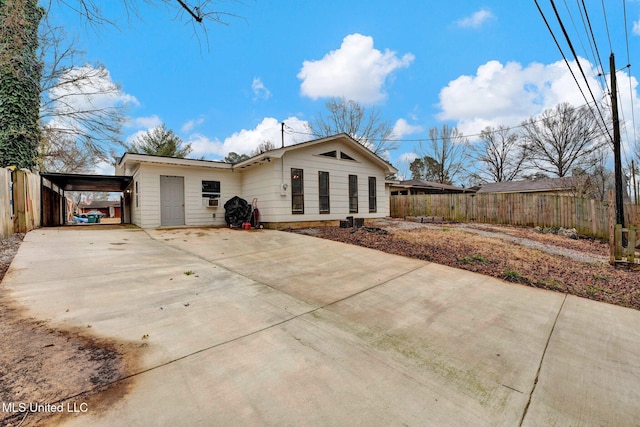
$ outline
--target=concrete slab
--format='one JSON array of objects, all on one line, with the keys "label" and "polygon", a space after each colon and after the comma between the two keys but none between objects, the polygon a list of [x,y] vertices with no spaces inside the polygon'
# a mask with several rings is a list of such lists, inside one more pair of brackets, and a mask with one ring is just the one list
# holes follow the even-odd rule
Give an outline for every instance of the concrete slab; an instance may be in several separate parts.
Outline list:
[{"label": "concrete slab", "polygon": [[568,296],[551,337],[541,368],[537,385],[522,426],[558,425],[578,425],[640,426],[640,341],[639,316],[637,311],[572,296]]},{"label": "concrete slab", "polygon": [[[204,230],[200,233],[194,232],[184,238],[179,238],[180,230],[149,230],[149,234],[155,239],[163,240],[173,247],[205,259],[212,259],[218,265],[269,286],[310,304],[323,306],[385,282],[424,265],[422,261],[391,255],[376,251],[363,251],[360,247],[300,235],[270,230],[245,231],[224,229],[220,230]],[[216,237],[207,239],[207,232],[217,232]],[[168,241],[166,235],[174,236]]]},{"label": "concrete slab", "polygon": [[106,400],[92,400],[89,412],[55,421],[72,425],[246,425],[600,425],[636,425],[640,406],[640,356],[639,312],[551,292],[514,285],[480,275],[320,239],[269,230],[247,232],[222,229],[102,230],[44,229],[29,233],[2,285],[35,317],[61,328],[91,327],[91,334],[145,345],[136,372],[122,381],[129,393]]}]

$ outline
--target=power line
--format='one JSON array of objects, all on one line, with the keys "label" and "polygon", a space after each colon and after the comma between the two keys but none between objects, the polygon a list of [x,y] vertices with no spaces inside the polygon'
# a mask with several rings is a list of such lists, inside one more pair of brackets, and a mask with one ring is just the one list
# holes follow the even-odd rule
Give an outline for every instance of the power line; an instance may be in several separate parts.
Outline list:
[{"label": "power line", "polygon": [[[575,21],[572,13],[568,5],[567,0],[563,0],[567,14],[568,14],[574,29],[578,37],[580,44],[588,59],[588,53],[583,41]],[[591,56],[596,56],[591,45],[590,44]],[[596,58],[592,61],[597,64]],[[587,34],[587,41],[589,41],[589,38]],[[584,17],[582,20],[584,25]],[[582,18],[582,13],[581,16]]]},{"label": "power line", "polygon": [[[371,141],[380,142],[386,141],[393,142],[403,143],[404,142],[422,142],[430,138],[426,138],[410,139],[404,139],[394,138],[390,139],[374,138],[370,138]],[[323,137],[323,135],[316,134],[309,132],[304,132],[296,131],[292,129],[291,133],[308,136],[311,136],[319,138]],[[540,123],[546,119],[551,118],[558,117],[561,113],[545,118],[541,118],[528,122],[531,124]],[[523,124],[509,127],[505,127],[502,129],[509,131],[516,130],[525,127]],[[467,135],[463,135],[464,138],[469,138],[478,137],[482,136],[482,132],[480,133],[471,134]],[[571,108],[571,111],[574,111],[589,105],[588,104],[584,104],[579,106]],[[602,136],[605,136],[604,132],[602,132]],[[602,128],[599,129],[602,131]]]},{"label": "power line", "polygon": [[[606,132],[609,136],[610,140],[614,140],[610,133],[603,116],[599,108],[596,100],[579,60],[564,26],[564,25],[553,0],[550,1],[559,24],[563,32],[575,59],[577,65],[584,79],[588,89],[595,104],[595,107],[605,127]],[[563,58],[576,84],[586,103],[590,104],[584,92],[563,51],[548,21],[537,0],[534,0],[539,12],[541,15]],[[589,108],[602,131],[601,125],[591,107]]]},{"label": "power line", "polygon": [[[607,79],[604,77],[605,69],[601,59],[593,30],[586,6],[583,0],[576,0],[581,16],[583,22],[583,26],[585,26],[585,32],[591,36],[589,43],[592,49],[595,49],[595,54],[594,56],[598,64],[599,64],[601,76],[603,81],[608,93],[610,93],[610,91]],[[580,5],[581,4],[577,3],[581,1],[582,5],[582,9],[580,9]],[[587,24],[588,26],[588,31],[587,28]]]},{"label": "power line", "polygon": [[[571,51],[582,76],[586,84],[588,90],[595,104],[594,105],[601,119],[603,124],[605,124],[605,128],[611,139],[613,139],[609,133],[605,120],[595,98],[588,80],[584,71],[568,34],[557,9],[554,0],[549,0],[552,6],[557,19],[563,33]],[[576,83],[580,86],[578,82],[576,79]],[[581,89],[581,93],[584,95]]]},{"label": "power line", "polygon": [[611,53],[612,51],[613,53],[613,49],[610,35],[608,22],[606,10],[604,0],[601,0],[605,25],[608,40]]}]

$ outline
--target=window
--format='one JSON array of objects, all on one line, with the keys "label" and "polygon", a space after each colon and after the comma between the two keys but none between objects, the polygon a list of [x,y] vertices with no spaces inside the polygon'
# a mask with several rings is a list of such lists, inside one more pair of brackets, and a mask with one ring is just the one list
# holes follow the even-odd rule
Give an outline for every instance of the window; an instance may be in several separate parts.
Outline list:
[{"label": "window", "polygon": [[304,196],[303,173],[303,169],[298,169],[292,168],[291,171],[292,204],[292,214],[304,214]]},{"label": "window", "polygon": [[340,154],[340,159],[347,160],[355,161],[356,160],[347,154],[341,151]]},{"label": "window", "polygon": [[138,181],[135,181],[135,204],[136,208],[139,207],[139,186]]},{"label": "window", "polygon": [[202,184],[202,193],[220,193],[220,181],[204,181],[203,179]]},{"label": "window", "polygon": [[221,189],[220,181],[214,181],[202,180],[202,202],[203,206],[212,207],[218,207],[219,203]]},{"label": "window", "polygon": [[369,190],[369,213],[373,213],[377,212],[376,181],[376,177],[370,177],[368,178]]},{"label": "window", "polygon": [[358,213],[358,190],[357,175],[349,175],[349,213]]},{"label": "window", "polygon": [[319,171],[319,214],[326,214],[330,213],[329,187],[329,172]]}]

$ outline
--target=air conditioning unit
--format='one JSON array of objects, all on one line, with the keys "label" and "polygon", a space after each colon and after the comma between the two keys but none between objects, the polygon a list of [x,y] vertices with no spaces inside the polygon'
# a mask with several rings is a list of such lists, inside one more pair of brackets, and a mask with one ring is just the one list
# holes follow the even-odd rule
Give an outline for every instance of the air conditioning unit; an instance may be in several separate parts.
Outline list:
[{"label": "air conditioning unit", "polygon": [[217,199],[208,199],[208,207],[218,207],[219,205],[219,199],[215,198]]}]

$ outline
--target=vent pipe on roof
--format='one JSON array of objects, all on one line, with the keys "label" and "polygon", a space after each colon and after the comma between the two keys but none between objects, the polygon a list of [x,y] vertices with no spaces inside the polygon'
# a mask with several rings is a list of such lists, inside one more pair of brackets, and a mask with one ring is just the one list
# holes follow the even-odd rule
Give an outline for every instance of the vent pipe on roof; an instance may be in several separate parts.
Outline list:
[{"label": "vent pipe on roof", "polygon": [[281,124],[281,147],[284,148],[284,130],[285,124],[283,121]]}]

